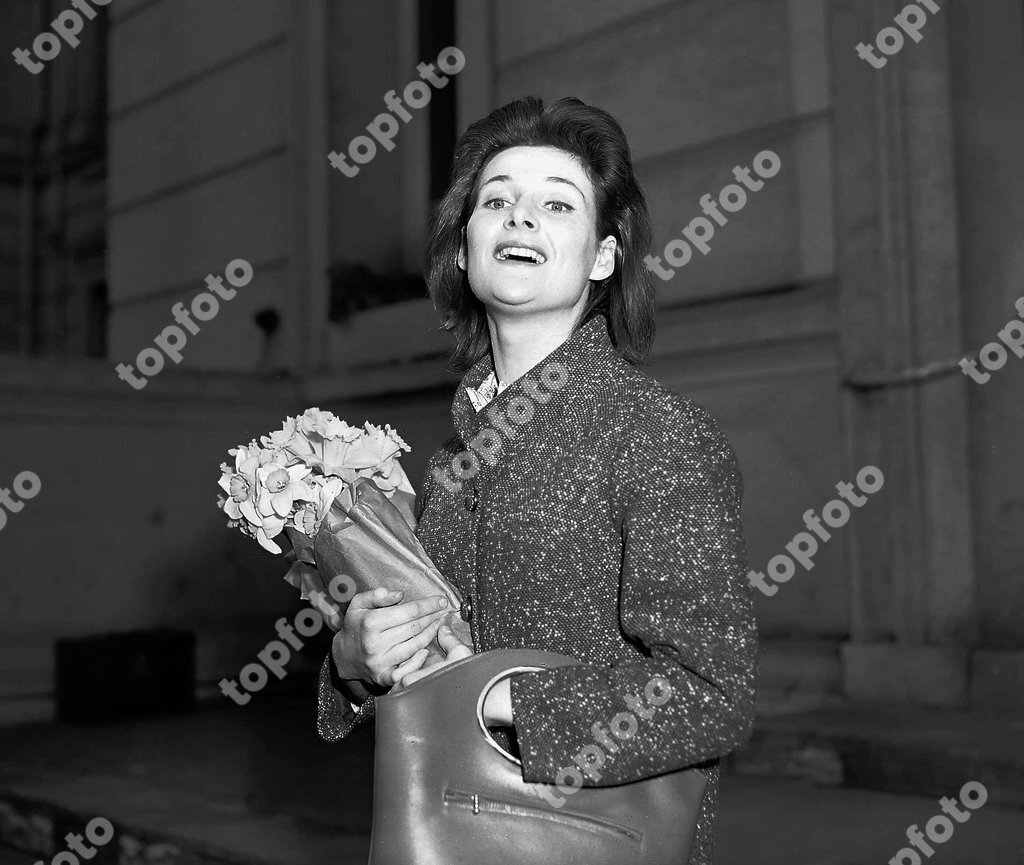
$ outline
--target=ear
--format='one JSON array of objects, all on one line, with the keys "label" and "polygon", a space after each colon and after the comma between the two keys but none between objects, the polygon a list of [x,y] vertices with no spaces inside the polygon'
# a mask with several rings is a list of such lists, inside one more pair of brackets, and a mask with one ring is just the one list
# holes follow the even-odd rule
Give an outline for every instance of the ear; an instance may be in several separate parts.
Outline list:
[{"label": "ear", "polygon": [[467,256],[466,233],[465,227],[462,228],[462,238],[457,258],[457,266],[465,272],[467,269]]},{"label": "ear", "polygon": [[617,247],[617,240],[612,236],[608,236],[600,243],[596,260],[590,275],[588,279],[599,281],[604,279],[611,275],[615,269],[615,254]]}]

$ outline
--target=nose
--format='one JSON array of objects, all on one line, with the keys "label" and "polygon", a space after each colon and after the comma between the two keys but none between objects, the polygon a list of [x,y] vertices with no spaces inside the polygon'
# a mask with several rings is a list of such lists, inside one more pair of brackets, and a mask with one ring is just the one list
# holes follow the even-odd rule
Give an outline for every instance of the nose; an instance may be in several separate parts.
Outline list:
[{"label": "nose", "polygon": [[532,214],[530,209],[523,199],[520,199],[513,207],[509,209],[508,214],[504,223],[504,227],[511,229],[517,226],[529,229],[535,229],[537,226],[536,216]]}]

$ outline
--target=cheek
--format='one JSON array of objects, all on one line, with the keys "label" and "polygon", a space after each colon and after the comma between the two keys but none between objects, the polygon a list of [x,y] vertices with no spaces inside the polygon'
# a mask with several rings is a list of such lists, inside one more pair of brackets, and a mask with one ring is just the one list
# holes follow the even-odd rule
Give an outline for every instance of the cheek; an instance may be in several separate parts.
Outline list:
[{"label": "cheek", "polygon": [[486,220],[473,215],[468,222],[466,230],[466,240],[469,252],[467,257],[474,258],[480,258],[487,246],[487,233],[488,235]]},{"label": "cheek", "polygon": [[561,249],[565,251],[567,258],[578,263],[589,263],[595,253],[596,247],[593,237],[584,227],[576,226],[566,226],[564,230],[560,232],[557,239]]}]

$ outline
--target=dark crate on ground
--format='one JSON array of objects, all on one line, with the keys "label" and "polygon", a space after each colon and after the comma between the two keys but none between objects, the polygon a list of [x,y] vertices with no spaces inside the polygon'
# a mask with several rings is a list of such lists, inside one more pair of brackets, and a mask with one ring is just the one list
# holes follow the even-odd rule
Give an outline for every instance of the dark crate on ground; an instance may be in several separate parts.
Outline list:
[{"label": "dark crate on ground", "polygon": [[56,646],[56,709],[58,722],[90,723],[185,711],[195,706],[195,634],[188,630],[154,629],[57,640]]}]

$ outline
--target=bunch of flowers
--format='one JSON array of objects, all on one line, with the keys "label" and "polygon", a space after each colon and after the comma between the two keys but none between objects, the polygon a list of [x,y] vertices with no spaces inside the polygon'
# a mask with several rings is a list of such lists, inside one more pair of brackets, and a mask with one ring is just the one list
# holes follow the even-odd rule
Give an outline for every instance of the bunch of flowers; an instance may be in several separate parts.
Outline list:
[{"label": "bunch of flowers", "polygon": [[399,490],[412,495],[413,490],[399,462],[401,452],[411,449],[390,425],[381,428],[367,422],[359,428],[317,408],[309,408],[300,417],[287,417],[281,429],[229,450],[235,465],[222,463],[219,485],[224,493],[217,502],[229,519],[228,526],[236,527],[275,555],[284,552],[275,540],[286,528],[313,539],[336,499],[351,506],[355,485],[364,477],[389,499]]},{"label": "bunch of flowers", "polygon": [[[400,592],[406,602],[439,595],[448,598],[450,609],[444,620],[467,645],[473,642],[460,591],[437,570],[415,535],[415,493],[399,462],[400,454],[411,449],[388,424],[383,429],[367,422],[361,427],[352,426],[329,413],[313,407],[298,417],[286,419],[280,430],[230,450],[235,465],[221,464],[219,505],[234,526],[276,555],[284,552],[274,539],[284,539],[291,566],[283,578],[319,611],[335,632],[343,626],[343,612],[326,598],[348,603],[331,591],[336,579],[343,578],[346,598],[381,587]],[[427,662],[445,660],[446,653],[435,640],[429,645]]]}]

